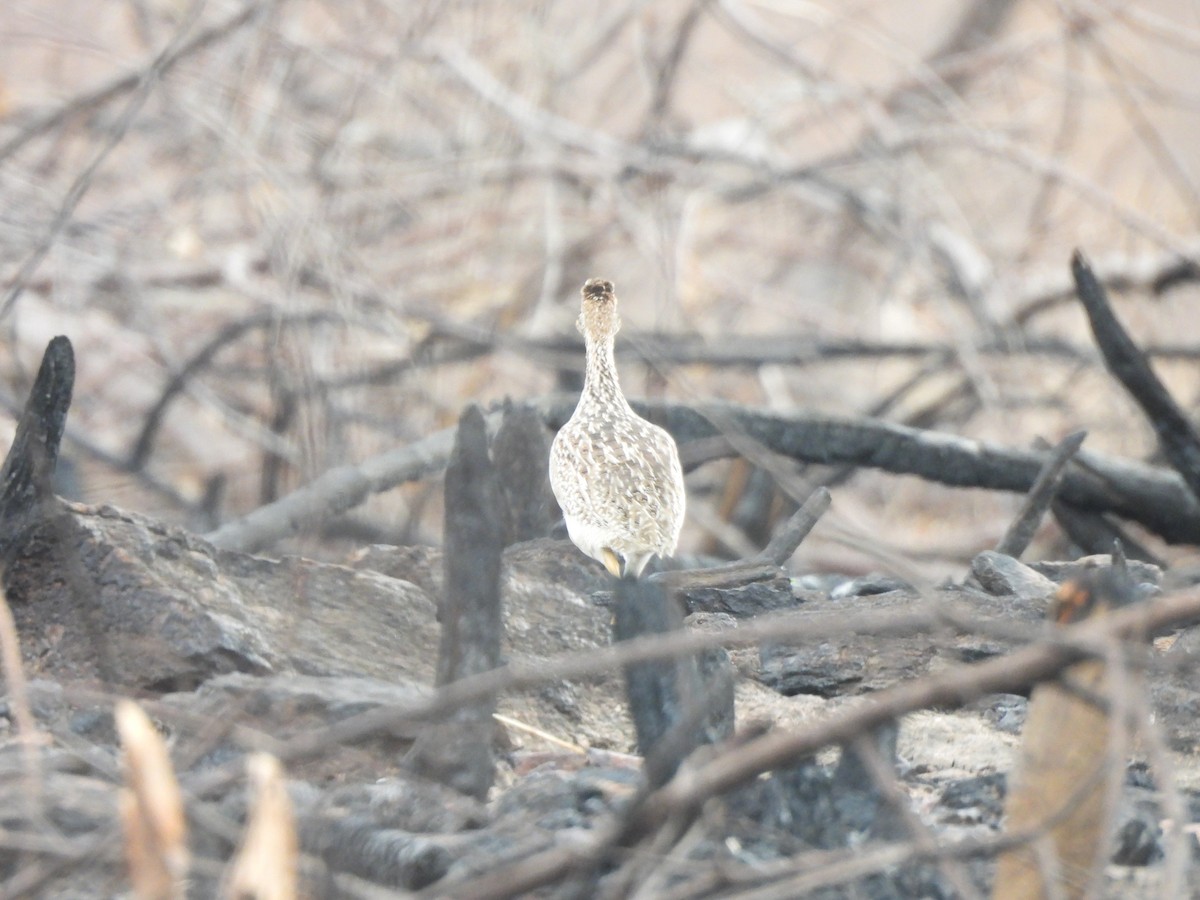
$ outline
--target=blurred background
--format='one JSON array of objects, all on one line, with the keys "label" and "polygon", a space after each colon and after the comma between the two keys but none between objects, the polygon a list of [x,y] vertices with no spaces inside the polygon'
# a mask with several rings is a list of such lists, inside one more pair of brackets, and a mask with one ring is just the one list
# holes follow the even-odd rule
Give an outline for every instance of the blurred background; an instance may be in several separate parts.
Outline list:
[{"label": "blurred background", "polygon": [[[62,490],[77,500],[138,510],[203,532],[299,487],[330,468],[367,459],[453,425],[465,403],[540,397],[577,388],[583,355],[574,324],[584,279],[610,277],[622,301],[622,381],[628,395],[879,418],[1024,448],[1086,428],[1089,448],[1152,459],[1155,443],[1139,413],[1103,370],[1070,287],[1068,256],[1083,247],[1112,288],[1119,313],[1182,404],[1197,408],[1200,331],[1193,259],[1200,242],[1200,7],[1182,0],[994,0],[487,2],[412,0],[233,2],[229,0],[8,0],[0,9],[0,390],[4,446],[48,338],[61,333],[73,339],[79,367]],[[685,551],[733,558],[762,546],[778,518],[815,483],[834,484],[834,510],[793,561],[799,571],[867,572],[898,555],[931,577],[958,572],[973,553],[996,544],[1020,497],[943,488],[896,475],[716,460],[691,472]],[[275,549],[335,559],[355,544],[440,542],[440,480],[408,483]],[[1030,556],[1065,555],[1071,548],[1050,523]]]}]

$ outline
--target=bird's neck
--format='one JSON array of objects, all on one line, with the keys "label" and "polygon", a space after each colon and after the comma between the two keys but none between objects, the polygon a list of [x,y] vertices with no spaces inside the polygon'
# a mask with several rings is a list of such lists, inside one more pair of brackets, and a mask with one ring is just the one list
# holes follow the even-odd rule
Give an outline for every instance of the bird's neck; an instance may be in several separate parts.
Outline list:
[{"label": "bird's neck", "polygon": [[616,407],[628,409],[628,404],[620,388],[614,356],[614,341],[611,337],[606,339],[588,342],[584,383],[580,404],[596,404],[607,408]]}]

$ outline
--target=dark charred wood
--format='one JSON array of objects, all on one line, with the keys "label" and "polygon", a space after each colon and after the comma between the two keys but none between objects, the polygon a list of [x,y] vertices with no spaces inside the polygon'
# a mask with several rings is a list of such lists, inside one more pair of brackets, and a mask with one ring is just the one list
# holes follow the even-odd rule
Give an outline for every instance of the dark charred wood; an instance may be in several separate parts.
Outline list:
[{"label": "dark charred wood", "polygon": [[727,613],[738,618],[748,618],[765,613],[794,607],[798,604],[788,578],[782,574],[770,580],[756,581],[742,585],[681,587],[678,593],[688,613],[704,612]]},{"label": "dark charred wood", "polygon": [[1164,563],[1156,555],[1107,516],[1091,511],[1084,511],[1060,501],[1054,501],[1051,507],[1054,517],[1070,540],[1086,555],[1107,553],[1113,546],[1114,541],[1120,541],[1128,558],[1162,567]]},{"label": "dark charred wood", "polygon": [[755,558],[760,561],[771,562],[780,567],[784,566],[832,503],[831,494],[827,488],[819,486],[804,503],[771,538],[764,550]]},{"label": "dark charred wood", "polygon": [[[708,440],[723,434],[735,434],[770,451],[805,463],[844,464],[918,476],[943,485],[1028,493],[1049,457],[1047,452],[1022,450],[876,420],[814,415],[781,415],[734,404],[707,404],[695,407],[678,404],[633,402],[634,409],[643,414],[653,413],[682,445],[694,440]],[[1081,510],[1113,513],[1141,523],[1171,543],[1200,543],[1200,502],[1190,493],[1177,473],[1114,457],[1080,450],[1075,458],[1079,464],[1064,472],[1057,498]],[[547,404],[543,412],[551,427],[561,426],[574,407],[566,400]]]},{"label": "dark charred wood", "polygon": [[[503,629],[500,588],[501,557],[507,532],[504,499],[497,475],[489,455],[486,423],[478,407],[472,405],[462,414],[445,481],[444,589],[440,611],[441,634],[437,666],[438,686],[497,668],[500,664]],[[457,711],[451,720],[436,723],[420,736],[405,760],[415,771],[452,786],[471,797],[485,798],[493,782],[495,764],[492,749],[494,697]]]},{"label": "dark charred wood", "polygon": [[548,467],[550,444],[542,419],[533,406],[525,403],[514,404],[506,401],[500,425],[493,443],[492,456],[507,508],[510,525],[509,544],[545,537],[550,532],[553,498],[549,488]]},{"label": "dark charred wood", "polygon": [[60,335],[49,342],[29,396],[18,423],[13,443],[0,471],[0,552],[5,553],[11,549],[15,533],[33,524],[45,503],[53,498],[52,482],[73,392],[75,369],[73,349],[68,338]]},{"label": "dark charred wood", "polygon": [[[647,778],[652,785],[661,784],[671,777],[683,759],[698,746],[727,736],[732,731],[733,715],[732,685],[719,660],[708,660],[709,682],[701,676],[701,663],[694,654],[684,654],[672,659],[631,664],[625,667],[626,691],[637,734],[638,748],[647,758]],[[667,634],[684,630],[682,615],[675,599],[662,587],[644,580],[620,579],[615,587],[613,641],[623,641],[646,635]]]},{"label": "dark charred wood", "polygon": [[1116,317],[1103,286],[1096,277],[1083,253],[1077,250],[1072,257],[1071,266],[1078,296],[1088,316],[1094,336],[1109,369],[1139,405],[1156,433],[1165,456],[1187,485],[1194,497],[1200,498],[1200,434],[1154,372],[1146,356],[1138,347]]}]

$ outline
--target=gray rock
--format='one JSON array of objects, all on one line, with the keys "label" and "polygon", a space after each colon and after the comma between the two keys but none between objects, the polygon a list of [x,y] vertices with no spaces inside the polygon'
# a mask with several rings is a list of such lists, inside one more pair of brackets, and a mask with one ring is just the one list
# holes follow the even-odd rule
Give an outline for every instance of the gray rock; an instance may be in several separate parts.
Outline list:
[{"label": "gray rock", "polygon": [[1010,556],[992,551],[983,551],[975,556],[971,565],[972,573],[984,589],[995,596],[1014,595],[1022,599],[1031,601],[1046,600],[1053,594],[1058,586],[1050,579]]},{"label": "gray rock", "polygon": [[29,531],[3,578],[33,671],[75,679],[98,679],[115,685],[161,691],[187,690],[213,676],[233,672],[260,674],[287,672],[332,675],[363,675],[393,679],[428,679],[433,655],[413,657],[394,653],[400,637],[436,647],[435,606],[426,594],[412,584],[372,573],[296,558],[269,560],[216,549],[200,538],[134,514],[103,507],[67,506]]}]

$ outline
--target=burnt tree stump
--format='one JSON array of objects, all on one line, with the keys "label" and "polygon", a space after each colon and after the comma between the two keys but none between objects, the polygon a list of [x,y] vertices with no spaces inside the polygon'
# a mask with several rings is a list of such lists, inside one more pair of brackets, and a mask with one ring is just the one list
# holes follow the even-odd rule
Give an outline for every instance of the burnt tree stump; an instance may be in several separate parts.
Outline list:
[{"label": "burnt tree stump", "polygon": [[[445,478],[445,516],[444,589],[440,612],[441,631],[436,681],[438,687],[500,666],[502,627],[500,592],[501,557],[507,536],[505,508],[499,480],[489,455],[486,423],[478,407],[472,405],[462,414]],[[459,710],[449,719],[433,724],[420,736],[405,760],[416,771],[479,799],[485,799],[494,777],[492,742],[495,697]]]}]

